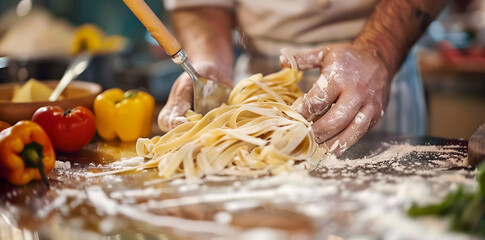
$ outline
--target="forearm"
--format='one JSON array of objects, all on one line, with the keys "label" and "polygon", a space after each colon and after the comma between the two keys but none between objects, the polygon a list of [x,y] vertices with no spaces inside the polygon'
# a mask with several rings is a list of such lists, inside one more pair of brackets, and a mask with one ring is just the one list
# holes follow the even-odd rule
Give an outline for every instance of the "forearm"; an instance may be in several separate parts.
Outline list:
[{"label": "forearm", "polygon": [[195,65],[201,62],[211,62],[215,63],[221,68],[222,72],[226,72],[232,75],[232,67],[234,59],[232,47],[232,39],[231,35],[233,27],[233,21],[232,12],[227,9],[212,7],[205,7],[201,8],[192,8],[176,10],[170,13],[171,21],[175,34],[182,45],[182,48],[188,53],[190,61]]},{"label": "forearm", "polygon": [[354,41],[354,45],[360,48],[368,50],[372,54],[378,57],[383,61],[387,68],[389,75],[393,76],[400,66],[409,50],[425,30],[432,20],[434,20],[446,3],[448,1],[442,0],[381,0],[359,35]]}]

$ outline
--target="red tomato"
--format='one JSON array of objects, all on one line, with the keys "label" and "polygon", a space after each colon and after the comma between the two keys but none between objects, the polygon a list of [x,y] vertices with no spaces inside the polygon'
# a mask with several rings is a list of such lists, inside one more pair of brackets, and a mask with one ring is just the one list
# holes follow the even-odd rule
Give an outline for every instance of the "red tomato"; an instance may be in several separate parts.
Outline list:
[{"label": "red tomato", "polygon": [[82,106],[69,109],[65,111],[57,106],[46,106],[38,109],[33,115],[32,120],[40,125],[45,130],[52,142],[55,149],[59,151],[68,153],[75,152],[79,150],[90,142],[95,133],[96,127],[96,120],[94,114],[88,109]]}]

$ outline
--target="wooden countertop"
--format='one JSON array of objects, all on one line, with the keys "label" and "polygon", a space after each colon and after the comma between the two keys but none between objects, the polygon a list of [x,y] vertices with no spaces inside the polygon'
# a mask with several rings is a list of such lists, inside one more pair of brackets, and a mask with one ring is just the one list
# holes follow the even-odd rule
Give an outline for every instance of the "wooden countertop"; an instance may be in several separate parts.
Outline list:
[{"label": "wooden countertop", "polygon": [[[309,175],[297,174],[256,179],[223,177],[210,177],[197,184],[187,184],[183,180],[159,181],[156,169],[86,179],[88,173],[104,171],[115,168],[111,163],[136,156],[133,143],[107,142],[96,139],[79,153],[58,155],[59,161],[70,161],[70,169],[57,168],[48,174],[52,187],[49,191],[41,182],[34,182],[22,187],[14,187],[1,179],[0,203],[0,239],[26,239],[30,236],[46,239],[101,239],[105,237],[116,239],[211,239],[216,236],[225,239],[243,236],[253,239],[258,236],[268,239],[327,239],[331,234],[342,237],[359,236],[381,237],[393,231],[400,231],[397,226],[374,222],[393,214],[404,214],[407,202],[399,195],[409,187],[415,188],[426,187],[428,194],[440,196],[449,191],[450,182],[444,176],[453,176],[466,184],[473,185],[474,170],[465,168],[466,141],[431,138],[400,138],[369,135],[343,156],[345,167],[337,167],[340,162],[330,161]],[[379,210],[384,212],[374,216],[369,211]],[[416,220],[416,227],[424,224]],[[414,221],[401,216],[406,221]]]}]

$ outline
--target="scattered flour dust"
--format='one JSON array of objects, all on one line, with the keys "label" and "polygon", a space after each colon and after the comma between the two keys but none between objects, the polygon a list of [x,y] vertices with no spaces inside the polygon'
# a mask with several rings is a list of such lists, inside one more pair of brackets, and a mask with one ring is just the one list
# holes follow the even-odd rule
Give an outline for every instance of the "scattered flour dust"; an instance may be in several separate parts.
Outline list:
[{"label": "scattered flour dust", "polygon": [[[58,190],[59,202],[86,202],[93,206],[99,214],[108,216],[121,215],[133,220],[161,227],[166,227],[182,231],[208,233],[224,236],[219,239],[227,239],[231,236],[242,236],[234,239],[288,239],[281,230],[262,228],[243,230],[230,226],[237,214],[260,208],[286,209],[310,218],[318,225],[317,234],[322,239],[359,239],[364,233],[374,240],[378,235],[380,239],[467,239],[466,236],[451,233],[446,230],[444,221],[437,219],[409,219],[404,212],[412,203],[427,203],[438,202],[441,198],[460,184],[476,187],[473,177],[477,173],[464,170],[436,173],[436,166],[441,167],[439,159],[426,159],[427,162],[414,162],[412,168],[431,168],[413,172],[404,176],[375,172],[375,170],[391,168],[397,171],[406,173],[409,168],[401,159],[407,155],[431,153],[438,157],[462,156],[459,146],[435,146],[429,145],[413,146],[409,144],[388,144],[382,153],[367,158],[352,160],[348,159],[340,160],[333,156],[324,159],[312,173],[300,170],[254,179],[240,178],[233,176],[210,176],[195,184],[190,184],[182,179],[171,180],[168,184],[148,185],[134,189],[119,189],[110,193],[99,187],[94,186],[79,190],[73,189]],[[163,212],[195,205],[208,206],[217,206],[218,211],[211,213],[213,221],[196,221],[158,214]],[[134,167],[145,161],[141,158],[132,158],[109,164],[106,168],[119,169]],[[340,223],[333,220],[344,215],[353,221]],[[163,198],[166,193],[176,194],[178,198]],[[338,174],[329,178],[323,178],[331,171]],[[426,178],[419,175],[427,171],[433,174]],[[457,160],[452,160],[452,164],[466,164]],[[137,203],[139,198],[146,199]],[[359,169],[358,173],[352,171]]]},{"label": "scattered flour dust", "polygon": [[[449,157],[448,153],[453,153],[457,154],[461,153],[457,149],[462,148],[459,146],[448,146],[426,145],[419,145],[415,146],[408,143],[403,144],[385,144],[387,149],[381,153],[367,158],[351,160],[347,159],[339,159],[333,155],[320,162],[318,168],[325,167],[329,169],[354,168],[356,167],[377,164],[385,161],[394,160],[401,158],[412,153],[440,153],[439,157]],[[338,141],[331,146],[330,151],[338,146]],[[455,164],[459,164],[464,167],[468,164],[464,163],[452,162]],[[436,163],[440,163],[437,160]]]},{"label": "scattered flour dust", "polygon": [[139,166],[144,163],[144,161],[143,157],[134,157],[132,158],[123,158],[119,161],[114,162],[109,164],[108,166],[111,168],[116,169],[121,169],[127,167],[134,167]]},{"label": "scattered flour dust", "polygon": [[54,168],[57,169],[71,169],[71,163],[68,161],[63,162],[63,161],[56,160],[55,163]]}]

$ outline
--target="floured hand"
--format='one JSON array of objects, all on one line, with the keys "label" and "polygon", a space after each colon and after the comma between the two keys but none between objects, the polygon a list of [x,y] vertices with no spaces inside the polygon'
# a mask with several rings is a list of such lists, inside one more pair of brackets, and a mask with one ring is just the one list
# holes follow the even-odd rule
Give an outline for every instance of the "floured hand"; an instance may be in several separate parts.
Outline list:
[{"label": "floured hand", "polygon": [[[158,116],[158,126],[163,132],[167,132],[181,124],[188,121],[185,115],[192,106],[193,104],[193,82],[186,72],[181,74],[172,87],[169,97],[165,106],[163,107]],[[195,65],[193,66],[201,76],[206,78],[223,84],[232,88],[233,86],[231,79],[232,70],[226,70],[219,68],[215,63],[206,62]]]},{"label": "floured hand", "polygon": [[[313,122],[313,128],[317,143],[321,144],[325,143],[337,155],[341,154],[365,134],[383,116],[383,111],[387,104],[390,86],[390,77],[384,63],[376,56],[349,43],[341,43],[337,44],[325,45],[317,48],[296,53],[295,58],[300,70],[306,70],[320,67],[321,74],[296,110],[308,120]],[[283,55],[280,59],[281,65],[289,67],[289,61]]]}]

